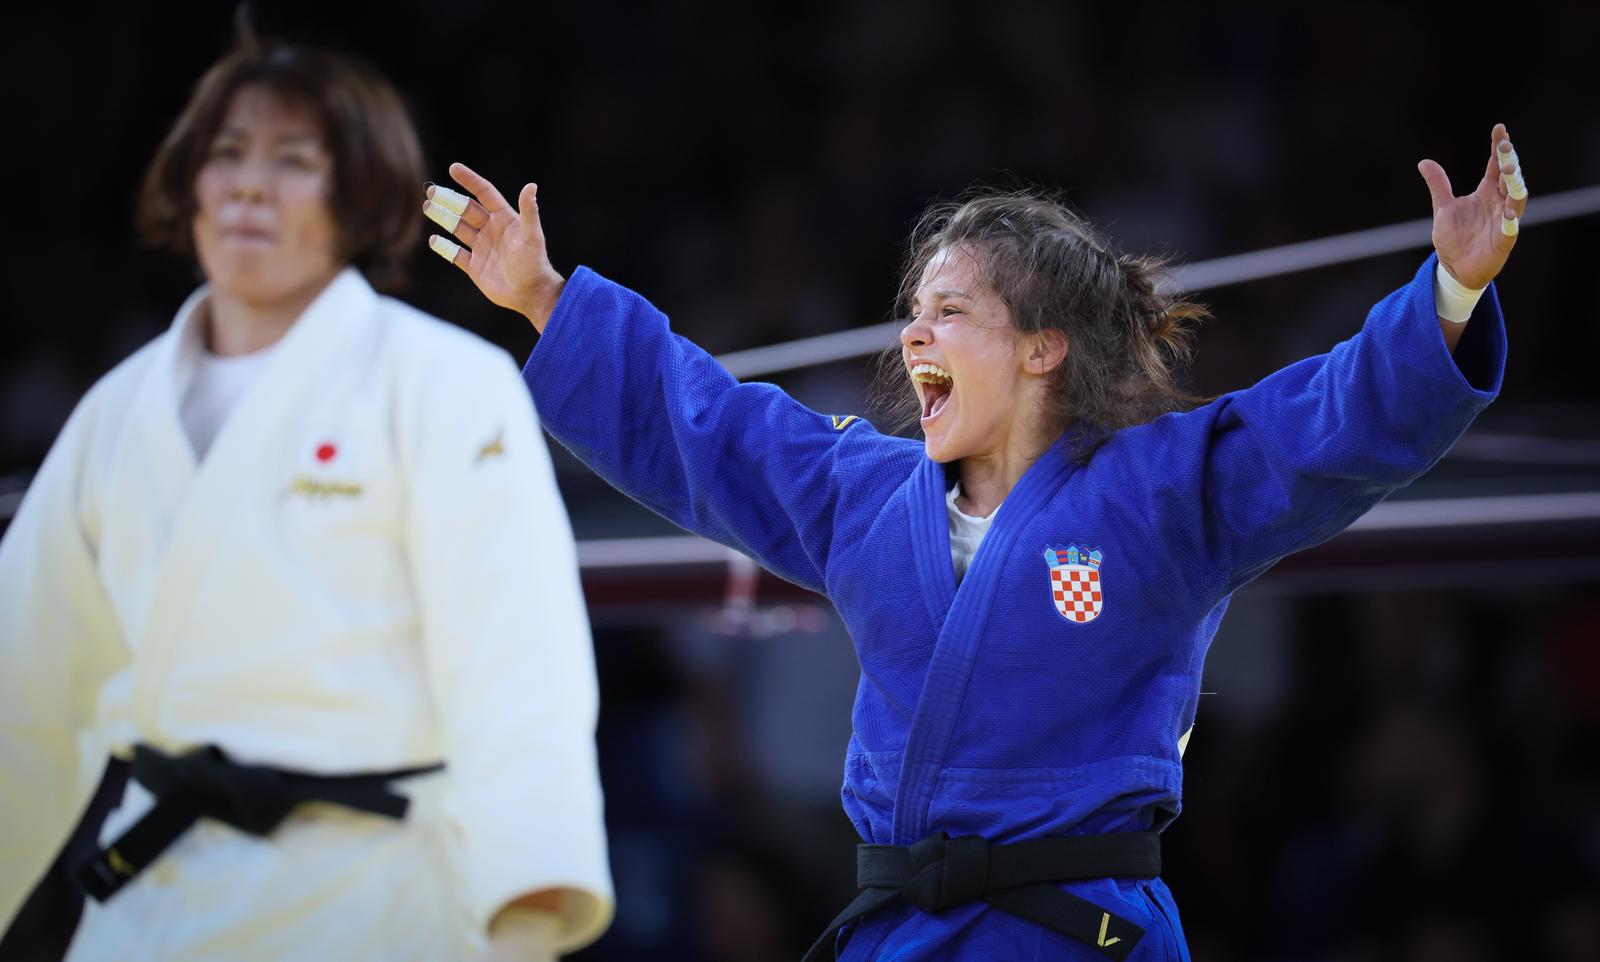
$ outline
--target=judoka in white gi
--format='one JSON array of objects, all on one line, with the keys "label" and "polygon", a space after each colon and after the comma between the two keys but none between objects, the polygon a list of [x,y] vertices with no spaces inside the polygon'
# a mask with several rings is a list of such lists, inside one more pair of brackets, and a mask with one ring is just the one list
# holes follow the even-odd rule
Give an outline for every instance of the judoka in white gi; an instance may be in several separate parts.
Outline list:
[{"label": "judoka in white gi", "polygon": [[594,940],[613,912],[594,744],[598,691],[572,536],[519,371],[501,351],[375,291],[416,237],[420,149],[398,96],[372,70],[315,49],[243,44],[207,73],[152,164],[141,199],[141,225],[153,239],[197,256],[208,282],[181,307],[171,328],[95,384],[62,431],[0,546],[0,924],[10,920],[71,829],[109,752],[126,758],[141,744],[161,758],[215,744],[235,763],[331,777],[445,765],[389,784],[410,805],[400,819],[327,802],[300,803],[266,835],[203,817],[147,865],[130,864],[113,846],[152,806],[152,791],[135,779],[100,835],[109,878],[124,885],[102,903],[89,901],[69,959],[546,959]]}]

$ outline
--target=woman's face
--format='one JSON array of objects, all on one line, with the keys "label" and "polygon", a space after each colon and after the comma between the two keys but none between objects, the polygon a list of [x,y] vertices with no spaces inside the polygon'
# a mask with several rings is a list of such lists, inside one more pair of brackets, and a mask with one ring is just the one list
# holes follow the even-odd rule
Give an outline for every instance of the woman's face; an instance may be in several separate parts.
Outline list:
[{"label": "woman's face", "polygon": [[910,306],[912,317],[901,333],[902,355],[922,407],[921,425],[929,458],[941,463],[1002,452],[1024,424],[1023,372],[1019,332],[1014,328],[1011,312],[999,295],[983,283],[976,255],[969,247],[961,246],[940,251],[926,266]]},{"label": "woman's face", "polygon": [[323,284],[342,267],[337,258],[338,234],[328,203],[333,181],[333,162],[312,111],[258,86],[246,86],[235,94],[196,180],[198,208],[193,225],[195,247],[203,272],[217,291],[263,306],[300,296],[314,285]]}]

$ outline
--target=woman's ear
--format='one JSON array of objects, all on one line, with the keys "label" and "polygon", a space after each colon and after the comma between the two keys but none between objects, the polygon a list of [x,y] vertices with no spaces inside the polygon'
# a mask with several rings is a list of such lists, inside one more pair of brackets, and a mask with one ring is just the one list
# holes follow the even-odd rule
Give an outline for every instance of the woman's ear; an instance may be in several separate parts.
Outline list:
[{"label": "woman's ear", "polygon": [[1068,350],[1068,344],[1065,334],[1058,330],[1051,329],[1027,334],[1023,345],[1026,349],[1025,368],[1029,373],[1042,376],[1051,373],[1065,360]]}]

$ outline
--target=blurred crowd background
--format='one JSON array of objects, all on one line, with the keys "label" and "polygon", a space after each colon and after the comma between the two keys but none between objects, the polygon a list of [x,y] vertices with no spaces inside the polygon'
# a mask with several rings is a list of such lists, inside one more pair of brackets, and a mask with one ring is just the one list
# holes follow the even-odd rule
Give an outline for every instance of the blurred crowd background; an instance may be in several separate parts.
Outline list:
[{"label": "blurred crowd background", "polygon": [[[382,69],[410,100],[437,180],[450,160],[468,161],[510,193],[534,179],[556,268],[586,264],[650,296],[685,334],[716,353],[889,320],[905,234],[924,205],[975,184],[1056,186],[1124,248],[1200,260],[1427,216],[1418,159],[1438,159],[1463,193],[1482,175],[1492,123],[1509,124],[1534,197],[1600,184],[1600,6],[1528,3],[1493,14],[1365,2],[1322,5],[1056,2],[566,3],[393,0],[387,3],[260,3],[261,32],[356,53]],[[1167,833],[1167,870],[1197,962],[1594,960],[1600,952],[1600,519],[1491,524],[1468,511],[1455,525],[1359,531],[1285,564],[1240,594],[1212,649],[1197,728],[1186,759],[1185,813]],[[602,682],[601,750],[620,912],[612,931],[580,960],[793,960],[853,892],[853,833],[837,802],[856,666],[849,640],[823,600],[722,563],[586,571]],[[0,40],[11,137],[0,390],[0,498],[12,505],[76,401],[96,378],[163,328],[196,279],[194,268],[140,247],[129,224],[140,172],[199,75],[230,43],[232,3],[34,5],[12,13]],[[1512,352],[1502,397],[1439,468],[1400,497],[1420,501],[1600,491],[1600,303],[1595,286],[1600,215],[1528,226],[1499,285]],[[1418,250],[1200,292],[1217,317],[1203,327],[1189,387],[1206,394],[1237,388],[1354,333],[1371,303],[1410,278],[1427,251]],[[420,245],[406,299],[525,356],[534,335],[517,317],[493,307]],[[559,476],[580,540],[669,533],[562,453]],[[777,380],[819,411],[864,414],[871,364],[861,359],[780,375]]]}]

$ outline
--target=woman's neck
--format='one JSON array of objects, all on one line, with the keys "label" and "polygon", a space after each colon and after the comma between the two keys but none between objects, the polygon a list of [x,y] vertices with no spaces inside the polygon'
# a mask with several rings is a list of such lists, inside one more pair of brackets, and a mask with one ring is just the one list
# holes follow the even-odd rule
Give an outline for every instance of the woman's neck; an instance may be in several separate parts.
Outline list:
[{"label": "woman's neck", "polygon": [[974,517],[986,517],[996,510],[1026,470],[1028,463],[1019,464],[993,457],[967,457],[960,462],[959,469],[961,490],[955,505],[964,513]]},{"label": "woman's neck", "polygon": [[206,349],[217,356],[238,356],[262,350],[277,342],[333,279],[329,276],[285,296],[265,302],[214,289],[207,300],[207,322],[204,329]]},{"label": "woman's neck", "polygon": [[992,455],[978,455],[962,458],[958,468],[961,490],[955,505],[963,512],[974,517],[986,517],[994,512],[1010,493],[1026,472],[1051,446],[1054,438],[1035,438],[1025,445],[1006,448]]},{"label": "woman's neck", "polygon": [[1055,425],[1045,426],[1049,419],[1042,413],[1043,405],[1041,397],[1028,397],[1018,406],[1016,417],[1005,429],[1004,436],[992,451],[960,458],[958,469],[961,491],[955,505],[964,513],[978,517],[986,517],[999,507],[1029,468],[1055,443],[1062,429]]}]

